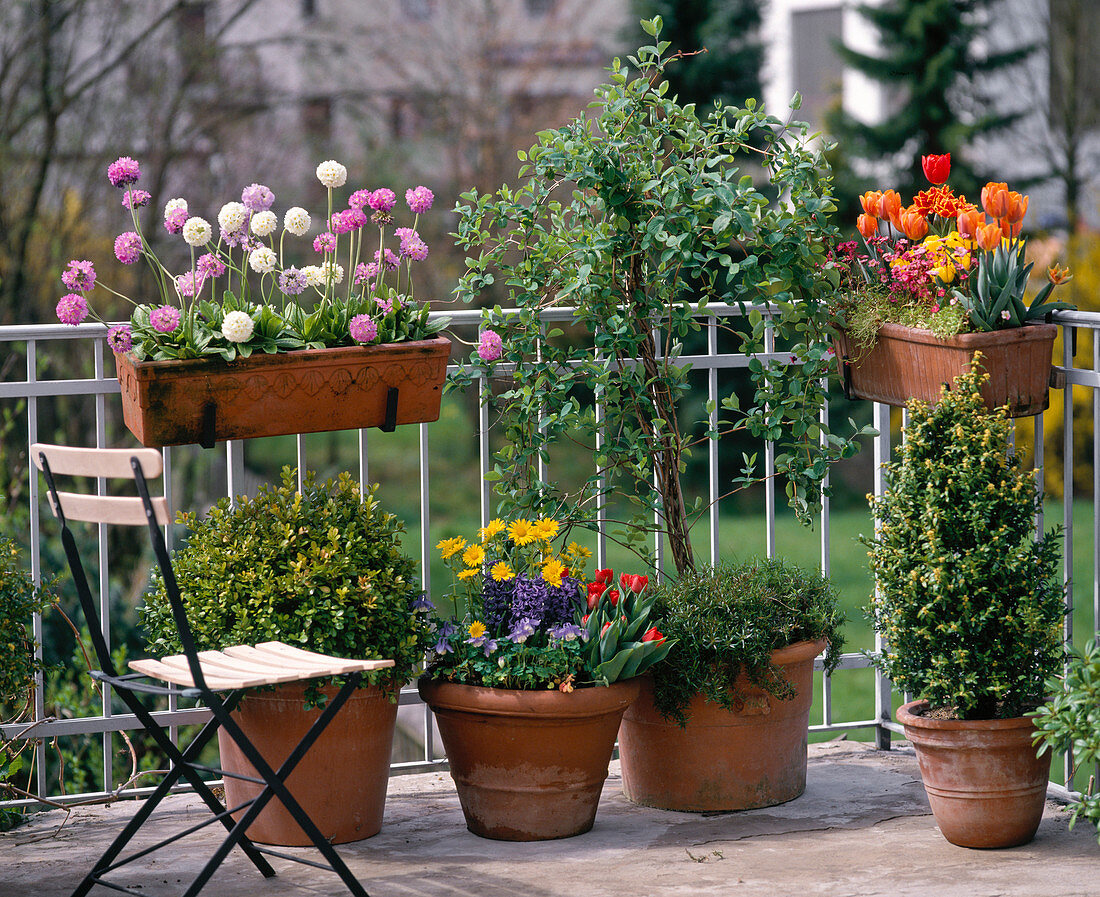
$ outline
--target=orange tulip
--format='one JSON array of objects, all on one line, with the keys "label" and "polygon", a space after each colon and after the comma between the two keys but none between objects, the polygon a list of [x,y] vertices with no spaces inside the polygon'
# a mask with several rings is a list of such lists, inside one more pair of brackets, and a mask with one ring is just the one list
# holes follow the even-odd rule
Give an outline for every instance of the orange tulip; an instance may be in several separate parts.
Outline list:
[{"label": "orange tulip", "polygon": [[975,235],[975,239],[981,249],[987,251],[991,251],[995,249],[1000,245],[1002,234],[1000,225],[993,221],[992,223],[979,225],[976,230]]},{"label": "orange tulip", "polygon": [[981,192],[982,205],[987,215],[992,218],[1004,218],[1008,210],[1008,191],[1006,183],[988,182]]},{"label": "orange tulip", "polygon": [[865,213],[859,215],[857,221],[857,230],[865,239],[869,239],[877,233],[878,226],[878,222],[877,218],[870,214]]},{"label": "orange tulip", "polygon": [[1005,238],[1014,238],[1020,235],[1022,227],[1021,222],[1013,222],[1006,217],[1001,220],[1000,226],[1002,234]]},{"label": "orange tulip", "polygon": [[900,214],[900,228],[907,238],[915,242],[919,241],[925,237],[929,230],[928,222],[924,215],[910,207],[903,210]]},{"label": "orange tulip", "polygon": [[881,195],[881,217],[888,218],[893,226],[897,229],[901,230],[899,217],[901,206],[901,199],[900,194],[893,190],[886,190]]},{"label": "orange tulip", "polygon": [[882,198],[882,193],[878,191],[868,191],[860,196],[860,202],[863,209],[864,213],[875,218],[881,217],[883,213],[881,204]]},{"label": "orange tulip", "polygon": [[1022,221],[1027,211],[1029,200],[1028,196],[1014,191],[1007,191],[1008,203],[1008,208],[1005,216],[1009,222],[1018,223]]},{"label": "orange tulip", "polygon": [[978,226],[985,224],[985,215],[974,206],[971,206],[959,212],[957,216],[957,229],[960,235],[965,238],[973,239]]}]

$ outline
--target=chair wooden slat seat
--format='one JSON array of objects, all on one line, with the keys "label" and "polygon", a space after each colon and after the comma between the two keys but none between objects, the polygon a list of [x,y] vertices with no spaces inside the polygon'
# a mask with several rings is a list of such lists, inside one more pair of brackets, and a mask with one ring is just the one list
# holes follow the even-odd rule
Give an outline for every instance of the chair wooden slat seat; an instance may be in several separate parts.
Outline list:
[{"label": "chair wooden slat seat", "polygon": [[[200,651],[198,656],[206,685],[212,690],[218,691],[265,686],[324,677],[379,670],[394,666],[394,660],[352,660],[306,651],[278,642],[268,642],[258,646],[233,646],[217,651]],[[187,657],[183,654],[156,659],[141,659],[128,662],[130,669],[149,677],[185,687],[196,687]]]}]

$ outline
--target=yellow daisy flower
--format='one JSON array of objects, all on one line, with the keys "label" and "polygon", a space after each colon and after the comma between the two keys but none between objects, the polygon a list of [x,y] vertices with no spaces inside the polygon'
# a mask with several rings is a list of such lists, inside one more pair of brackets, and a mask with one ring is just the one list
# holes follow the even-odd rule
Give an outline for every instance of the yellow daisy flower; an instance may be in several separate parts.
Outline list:
[{"label": "yellow daisy flower", "polygon": [[457,573],[457,577],[461,580],[467,580],[476,576],[481,572],[479,568],[470,568]]},{"label": "yellow daisy flower", "polygon": [[565,552],[570,558],[578,560],[589,560],[592,556],[592,551],[585,547],[575,542],[570,542]]},{"label": "yellow daisy flower", "polygon": [[560,585],[563,574],[566,568],[557,558],[552,558],[545,562],[542,568],[542,576],[545,581],[550,584],[556,586]]},{"label": "yellow daisy flower", "polygon": [[474,621],[468,628],[468,633],[471,638],[479,638],[485,635],[487,631],[486,625],[479,621]]},{"label": "yellow daisy flower", "polygon": [[538,539],[548,542],[552,540],[556,537],[560,527],[557,521],[543,518],[537,521],[534,525]]},{"label": "yellow daisy flower", "polygon": [[498,582],[513,578],[514,573],[508,564],[503,561],[499,561],[490,569],[490,574],[494,580]]},{"label": "yellow daisy flower", "polygon": [[479,545],[469,545],[463,553],[462,557],[463,563],[470,567],[478,567],[485,561],[485,550]]},{"label": "yellow daisy flower", "polygon": [[505,525],[503,521],[498,518],[490,521],[486,526],[479,529],[479,535],[480,539],[483,543],[488,541],[501,532],[505,530]]},{"label": "yellow daisy flower", "polygon": [[445,539],[438,543],[436,547],[440,550],[442,559],[447,559],[465,548],[467,543],[463,537],[455,537],[450,539]]},{"label": "yellow daisy flower", "polygon": [[509,536],[517,545],[522,546],[529,544],[538,538],[538,533],[535,526],[531,521],[524,519],[518,519],[509,524],[507,528]]}]

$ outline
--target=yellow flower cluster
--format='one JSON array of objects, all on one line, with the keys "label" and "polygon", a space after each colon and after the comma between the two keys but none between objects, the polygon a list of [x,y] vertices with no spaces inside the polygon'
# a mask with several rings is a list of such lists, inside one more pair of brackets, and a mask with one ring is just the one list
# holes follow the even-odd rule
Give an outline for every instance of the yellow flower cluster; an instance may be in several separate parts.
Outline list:
[{"label": "yellow flower cluster", "polygon": [[[549,584],[558,585],[567,570],[578,576],[592,555],[591,551],[576,542],[570,542],[558,557],[549,547],[561,530],[560,522],[549,518],[527,519],[522,518],[509,522],[496,518],[478,530],[478,542],[468,542],[462,537],[443,539],[436,546],[444,560],[456,559],[451,564],[461,564],[464,568],[455,573],[461,581],[468,581],[480,575],[487,565],[491,578],[499,583],[517,576],[517,564],[533,563],[541,575]],[[527,548],[527,552],[512,557],[508,542],[517,548]],[[503,534],[504,540],[496,541]]]},{"label": "yellow flower cluster", "polygon": [[945,284],[952,283],[955,279],[957,273],[969,271],[973,261],[972,252],[975,248],[975,241],[963,238],[956,229],[943,236],[932,234],[923,241],[922,245],[936,264],[931,273]]}]

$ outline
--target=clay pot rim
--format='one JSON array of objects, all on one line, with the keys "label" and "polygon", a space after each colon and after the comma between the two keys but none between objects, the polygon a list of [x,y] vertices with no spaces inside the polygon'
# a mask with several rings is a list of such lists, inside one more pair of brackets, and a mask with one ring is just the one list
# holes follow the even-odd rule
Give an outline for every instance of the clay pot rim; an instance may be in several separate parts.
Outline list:
[{"label": "clay pot rim", "polygon": [[810,657],[816,658],[825,648],[828,641],[824,638],[813,640],[805,640],[793,643],[787,646],[773,650],[770,656],[770,662],[777,665],[797,662]]},{"label": "clay pot rim", "polygon": [[1003,719],[975,720],[949,720],[931,719],[914,712],[926,709],[931,703],[926,699],[918,699],[904,704],[898,708],[895,715],[899,723],[910,728],[943,731],[966,731],[970,730],[1003,731],[1026,728],[1035,729],[1035,720],[1028,716]]},{"label": "clay pot rim", "polygon": [[628,706],[637,698],[641,688],[641,677],[634,677],[605,686],[579,688],[567,694],[556,690],[535,690],[509,689],[479,686],[422,677],[416,682],[420,696],[433,710],[442,709],[472,710],[471,703],[477,702],[476,712],[488,715],[545,717],[550,716],[582,717],[604,715],[612,708]]},{"label": "clay pot rim", "polygon": [[930,331],[895,323],[885,323],[879,326],[879,332],[896,339],[902,339],[915,343],[980,348],[984,345],[991,343],[1042,341],[1051,338],[1057,333],[1058,325],[1044,322],[1029,322],[1020,327],[989,331],[966,332],[947,339],[941,339]]}]

